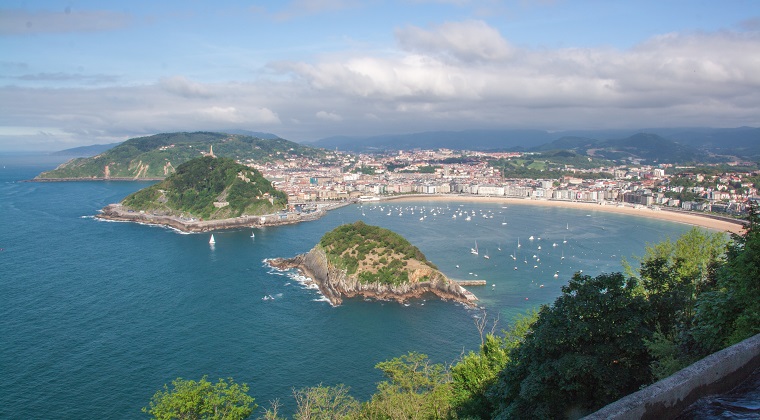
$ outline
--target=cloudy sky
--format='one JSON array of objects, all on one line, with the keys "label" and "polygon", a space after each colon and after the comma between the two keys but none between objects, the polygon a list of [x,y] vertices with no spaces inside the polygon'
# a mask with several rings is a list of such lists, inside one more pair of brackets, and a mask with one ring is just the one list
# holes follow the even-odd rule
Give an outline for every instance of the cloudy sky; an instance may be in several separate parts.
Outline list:
[{"label": "cloudy sky", "polygon": [[664,0],[611,1],[607,0],[440,0],[142,1],[2,1],[0,11],[0,150],[55,150],[82,145],[114,142],[157,132],[238,129],[272,132],[293,141],[308,141],[335,135],[367,135],[481,128],[532,128],[548,130],[701,126],[727,127],[760,126],[760,0]]}]

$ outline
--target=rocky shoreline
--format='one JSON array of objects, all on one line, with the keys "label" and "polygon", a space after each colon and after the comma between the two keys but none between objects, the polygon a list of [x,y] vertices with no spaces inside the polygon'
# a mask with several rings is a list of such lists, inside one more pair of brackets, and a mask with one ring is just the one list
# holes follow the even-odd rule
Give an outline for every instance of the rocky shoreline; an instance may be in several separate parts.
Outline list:
[{"label": "rocky shoreline", "polygon": [[125,221],[170,227],[183,232],[196,233],[208,232],[218,230],[232,229],[248,227],[258,227],[288,225],[302,222],[316,220],[323,216],[327,211],[351,204],[347,202],[324,206],[313,212],[307,213],[292,212],[255,216],[243,216],[235,218],[212,220],[200,220],[133,210],[124,207],[120,204],[111,204],[103,208],[96,218],[105,220],[120,221]]},{"label": "rocky shoreline", "polygon": [[280,270],[296,269],[316,284],[322,294],[334,306],[340,305],[344,298],[361,297],[395,301],[404,304],[407,300],[420,298],[426,294],[431,293],[444,300],[450,300],[470,306],[475,306],[476,297],[457,283],[449,279],[438,270],[429,269],[422,273],[418,273],[418,277],[426,276],[429,280],[423,281],[412,281],[398,286],[376,283],[361,283],[356,275],[349,276],[345,270],[339,269],[329,264],[326,253],[317,245],[310,252],[291,258],[279,258],[267,260],[268,265]]}]

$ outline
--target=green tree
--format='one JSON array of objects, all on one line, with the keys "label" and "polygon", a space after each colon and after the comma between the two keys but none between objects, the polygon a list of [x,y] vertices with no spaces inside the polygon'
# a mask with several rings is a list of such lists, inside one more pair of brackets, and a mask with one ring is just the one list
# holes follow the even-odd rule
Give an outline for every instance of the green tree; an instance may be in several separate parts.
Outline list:
[{"label": "green tree", "polygon": [[688,324],[693,316],[696,300],[702,292],[711,288],[715,281],[714,273],[716,268],[723,263],[727,245],[727,239],[723,233],[711,233],[699,228],[693,228],[674,242],[669,239],[660,243],[646,247],[645,256],[641,259],[639,273],[645,293],[657,315],[658,328],[666,335],[673,333],[680,324]]},{"label": "green tree", "polygon": [[[536,311],[531,311],[528,315],[518,316],[511,328],[503,332],[503,338],[492,333],[486,335],[483,339],[478,353],[472,352],[462,356],[461,360],[451,368],[452,382],[452,402],[456,409],[457,414],[461,417],[489,418],[493,408],[486,396],[487,390],[494,385],[500,371],[504,369],[509,362],[509,353],[520,345],[538,315]],[[482,333],[484,324],[479,324],[479,329]]]},{"label": "green tree", "polygon": [[238,384],[230,377],[227,381],[220,379],[215,385],[208,381],[206,375],[198,381],[188,380],[178,378],[173,381],[171,389],[165,384],[164,389],[156,392],[149,403],[149,407],[143,407],[142,411],[159,420],[180,419],[214,419],[235,420],[248,418],[257,406],[254,402],[254,398],[247,394],[249,389],[246,383]]},{"label": "green tree", "polygon": [[748,218],[749,223],[743,235],[734,235],[732,244],[729,248],[726,262],[717,273],[715,287],[701,296],[696,305],[696,311],[691,332],[698,356],[706,355],[759,333],[760,333],[760,263],[760,219],[755,205],[751,205]]},{"label": "green tree", "polygon": [[496,384],[488,394],[495,408],[494,418],[560,418],[585,414],[634,391],[650,381],[649,366],[650,359],[643,340],[652,336],[648,302],[636,290],[638,286],[636,278],[625,278],[621,273],[603,274],[593,278],[576,273],[553,304],[541,307],[537,320],[521,345],[510,353],[511,360],[500,374]]},{"label": "green tree", "polygon": [[440,364],[431,364],[426,355],[412,352],[394,359],[376,364],[376,368],[380,369],[389,380],[378,384],[378,390],[373,396],[371,400],[364,405],[361,416],[373,419],[438,419],[445,418],[450,411],[451,391],[450,376],[446,368]]},{"label": "green tree", "polygon": [[294,417],[299,420],[334,420],[356,418],[359,413],[360,405],[358,401],[349,395],[350,388],[341,384],[334,387],[320,385],[315,387],[305,388],[294,392],[297,405],[297,411]]}]

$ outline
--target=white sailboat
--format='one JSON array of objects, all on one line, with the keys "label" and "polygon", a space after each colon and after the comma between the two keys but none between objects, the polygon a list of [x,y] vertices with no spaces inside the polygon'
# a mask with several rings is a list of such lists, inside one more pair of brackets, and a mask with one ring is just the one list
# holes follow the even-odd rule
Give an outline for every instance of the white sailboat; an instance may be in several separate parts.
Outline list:
[{"label": "white sailboat", "polygon": [[255,238],[255,234],[256,233],[252,232],[250,237],[253,238]]},{"label": "white sailboat", "polygon": [[209,244],[215,244],[215,241],[214,236],[212,233],[211,236],[209,240]]},{"label": "white sailboat", "polygon": [[484,256],[485,259],[490,259],[490,255],[489,257],[487,250]]},{"label": "white sailboat", "polygon": [[475,247],[473,248],[471,248],[471,254],[478,255],[479,252],[478,251],[477,241],[475,241]]},{"label": "white sailboat", "polygon": [[520,248],[521,246],[519,239],[519,236],[517,242],[517,247]]}]

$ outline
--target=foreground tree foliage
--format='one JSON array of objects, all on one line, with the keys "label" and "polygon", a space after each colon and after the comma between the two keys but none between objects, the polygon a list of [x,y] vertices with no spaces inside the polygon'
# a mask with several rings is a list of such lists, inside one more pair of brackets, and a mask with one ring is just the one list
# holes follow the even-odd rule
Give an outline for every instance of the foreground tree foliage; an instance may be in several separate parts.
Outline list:
[{"label": "foreground tree foliage", "polygon": [[412,352],[394,359],[377,364],[376,368],[380,369],[388,380],[381,382],[378,386],[378,390],[363,408],[362,416],[371,419],[436,419],[445,418],[451,407],[451,383],[449,373],[444,365],[431,363],[426,355]]},{"label": "foreground tree foliage", "polygon": [[624,277],[621,273],[604,274],[594,278],[576,273],[552,306],[543,306],[524,342],[510,354],[511,360],[499,376],[498,381],[489,394],[496,409],[493,418],[562,418],[591,412],[620,397],[637,390],[640,385],[649,381],[649,355],[643,341],[652,335],[648,304],[643,296],[635,294],[638,286],[636,279]]},{"label": "foreground tree foliage", "polygon": [[510,360],[509,354],[520,345],[538,316],[537,312],[533,311],[528,314],[519,316],[512,327],[508,330],[503,331],[503,338],[492,333],[487,335],[483,338],[478,354],[472,351],[462,357],[460,361],[451,368],[452,382],[452,403],[458,416],[465,418],[488,418],[494,408],[486,395],[487,391],[495,384],[499,373],[506,367]]},{"label": "foreground tree foliage", "polygon": [[654,245],[647,246],[638,271],[644,293],[652,308],[656,329],[652,339],[647,339],[646,343],[653,358],[651,369],[655,379],[661,379],[670,375],[700,358],[692,351],[687,331],[691,328],[697,304],[703,293],[714,287],[716,280],[716,270],[724,264],[727,244],[726,236],[721,233],[711,233],[697,228],[693,228],[674,242],[669,239]]},{"label": "foreground tree foliage", "polygon": [[701,295],[697,302],[693,325],[689,331],[694,353],[701,357],[760,333],[760,219],[755,206],[750,206],[749,226],[742,236],[734,235],[732,244],[728,247],[726,263],[717,271],[715,285]]},{"label": "foreground tree foliage", "polygon": [[333,387],[320,385],[319,386],[302,389],[294,392],[294,394],[298,408],[294,418],[298,420],[335,420],[355,418],[359,415],[360,403],[349,394],[349,388],[343,385],[338,385]]},{"label": "foreground tree foliage", "polygon": [[171,390],[166,385],[153,396],[148,407],[144,407],[142,411],[159,420],[180,419],[216,419],[235,420],[248,418],[257,406],[254,402],[254,398],[247,394],[249,389],[247,384],[238,384],[230,377],[227,381],[220,379],[215,385],[208,381],[206,375],[198,381],[188,380],[178,378],[173,381]]}]

